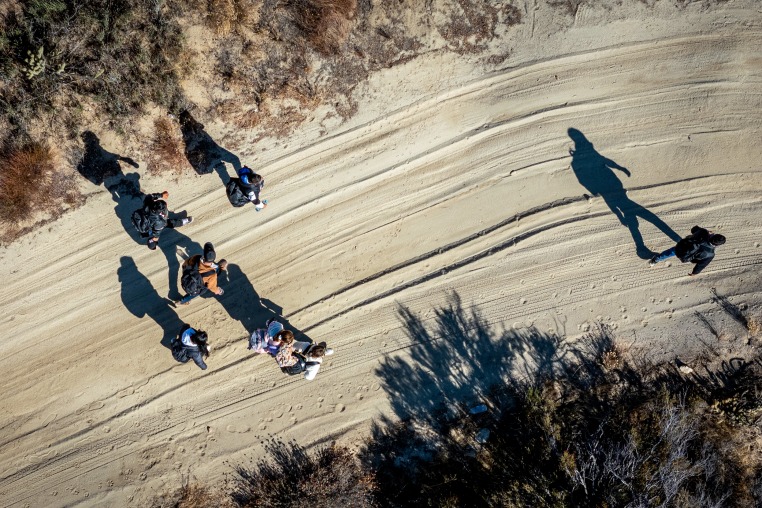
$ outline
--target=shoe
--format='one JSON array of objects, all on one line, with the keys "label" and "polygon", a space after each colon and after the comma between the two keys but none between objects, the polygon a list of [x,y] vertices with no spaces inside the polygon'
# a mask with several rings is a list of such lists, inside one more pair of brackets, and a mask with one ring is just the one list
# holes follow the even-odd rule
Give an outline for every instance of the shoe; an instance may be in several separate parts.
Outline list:
[{"label": "shoe", "polygon": [[191,223],[192,221],[193,223],[193,217],[189,217],[182,219],[182,225],[186,225]]},{"label": "shoe", "polygon": [[649,262],[649,266],[653,266],[657,264],[657,257],[656,255],[652,257]]},{"label": "shoe", "polygon": [[228,263],[225,259],[223,259],[219,261],[218,265],[221,271],[222,270],[226,270]]},{"label": "shoe", "polygon": [[325,353],[326,356],[333,355],[334,353],[334,352],[333,348],[326,348]]},{"label": "shoe", "polygon": [[185,306],[189,305],[190,301],[184,302],[181,300],[180,300],[176,302],[178,304],[176,305],[181,305]]}]

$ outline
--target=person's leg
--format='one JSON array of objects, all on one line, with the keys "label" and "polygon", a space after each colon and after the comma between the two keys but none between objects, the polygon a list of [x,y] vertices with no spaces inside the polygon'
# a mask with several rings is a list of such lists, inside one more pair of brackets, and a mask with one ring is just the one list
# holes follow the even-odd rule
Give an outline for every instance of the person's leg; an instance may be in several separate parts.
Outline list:
[{"label": "person's leg", "polygon": [[186,305],[193,299],[199,296],[200,294],[201,293],[194,295],[187,295],[181,299],[178,303],[182,305]]},{"label": "person's leg", "polygon": [[650,262],[651,264],[655,264],[659,262],[663,261],[676,255],[674,246],[653,257]]},{"label": "person's leg", "polygon": [[303,353],[305,351],[312,345],[310,342],[304,341],[296,341],[293,343],[293,347],[295,351]]}]

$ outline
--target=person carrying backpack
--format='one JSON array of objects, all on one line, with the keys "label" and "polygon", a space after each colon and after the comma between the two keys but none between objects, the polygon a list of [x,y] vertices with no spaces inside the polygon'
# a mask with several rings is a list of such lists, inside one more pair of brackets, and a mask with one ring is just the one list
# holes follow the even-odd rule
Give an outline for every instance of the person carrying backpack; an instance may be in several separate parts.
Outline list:
[{"label": "person carrying backpack", "polygon": [[204,245],[203,254],[199,255],[195,255],[186,260],[182,265],[181,286],[186,291],[186,295],[180,300],[176,302],[181,305],[188,305],[192,299],[200,295],[205,291],[210,291],[214,294],[220,296],[224,294],[223,289],[217,286],[217,278],[219,273],[227,268],[227,261],[223,259],[219,263],[215,263],[216,254],[212,243],[208,242]]},{"label": "person carrying backpack", "polygon": [[253,332],[249,340],[249,344],[247,348],[259,354],[269,354],[276,357],[282,345],[291,343],[295,340],[293,334],[290,330],[285,330],[283,324],[272,318],[266,322],[267,329],[258,329]]},{"label": "person carrying backpack", "polygon": [[167,227],[172,228],[183,226],[192,222],[194,218],[190,217],[179,219],[172,219],[168,218],[169,213],[166,201],[169,195],[167,191],[160,193],[147,194],[144,199],[143,208],[136,210],[132,216],[132,221],[142,238],[147,238],[147,246],[152,250],[156,249],[161,232]]},{"label": "person carrying backpack", "polygon": [[226,192],[230,202],[235,207],[242,207],[249,203],[253,203],[257,212],[268,206],[266,201],[260,200],[260,193],[264,185],[264,179],[259,175],[255,173],[248,166],[243,166],[237,173],[239,178],[232,178],[228,183],[226,187]]},{"label": "person carrying backpack", "polygon": [[699,274],[711,261],[714,257],[716,247],[722,245],[726,242],[726,238],[722,235],[714,233],[698,226],[694,226],[691,230],[691,235],[682,239],[673,247],[651,258],[648,265],[652,266],[671,257],[676,256],[682,263],[691,262],[695,264],[694,268],[689,275],[693,276]]},{"label": "person carrying backpack", "polygon": [[316,345],[308,342],[294,342],[291,347],[291,354],[292,360],[289,365],[280,367],[285,374],[294,375],[304,374],[305,380],[310,381],[315,379],[325,356],[332,355],[334,352],[332,348],[328,348],[326,343],[322,342]]},{"label": "person carrying backpack", "polygon": [[206,370],[207,366],[204,361],[204,358],[209,356],[208,337],[207,332],[200,330],[196,330],[185,324],[181,330],[179,336],[174,338],[171,343],[172,356],[180,363],[186,363],[192,359],[201,370]]}]

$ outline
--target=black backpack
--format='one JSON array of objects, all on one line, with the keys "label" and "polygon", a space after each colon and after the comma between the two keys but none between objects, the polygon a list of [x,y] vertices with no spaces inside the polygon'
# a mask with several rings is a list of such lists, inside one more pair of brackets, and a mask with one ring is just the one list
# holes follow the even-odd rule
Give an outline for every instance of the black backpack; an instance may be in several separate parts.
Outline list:
[{"label": "black backpack", "polygon": [[131,217],[132,222],[137,231],[144,237],[147,237],[149,232],[149,222],[142,208],[134,211]]},{"label": "black backpack", "polygon": [[294,352],[292,354],[293,357],[297,358],[297,361],[294,365],[280,368],[285,373],[289,375],[297,375],[302,373],[306,371],[308,365],[314,365],[320,362],[312,361],[307,361],[304,355],[300,353]]},{"label": "black backpack", "polygon": [[206,288],[204,284],[203,279],[200,273],[197,265],[185,269],[181,277],[181,286],[186,293],[191,296],[195,296],[201,294]]},{"label": "black backpack", "polygon": [[251,202],[243,191],[239,178],[232,178],[229,182],[226,187],[226,193],[231,204],[235,207],[242,207]]},{"label": "black backpack", "polygon": [[679,241],[675,248],[676,255],[681,262],[686,262],[691,261],[693,257],[701,250],[701,244],[693,235],[689,235],[689,236]]}]

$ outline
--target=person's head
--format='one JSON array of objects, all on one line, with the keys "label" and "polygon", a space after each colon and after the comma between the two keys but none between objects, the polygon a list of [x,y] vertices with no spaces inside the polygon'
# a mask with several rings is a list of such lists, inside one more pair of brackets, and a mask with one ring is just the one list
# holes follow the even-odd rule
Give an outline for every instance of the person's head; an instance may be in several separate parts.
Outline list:
[{"label": "person's head", "polygon": [[198,346],[204,355],[208,356],[209,353],[207,345],[208,340],[208,336],[206,332],[202,330],[197,330],[190,338],[191,342]]},{"label": "person's head", "polygon": [[327,347],[322,343],[311,347],[309,351],[309,356],[310,356],[314,358],[320,358],[324,356],[325,356]]},{"label": "person's head", "polygon": [[162,200],[155,200],[152,204],[150,209],[152,213],[160,216],[166,219],[168,216],[168,207],[166,202]]},{"label": "person's head", "polygon": [[211,242],[207,242],[204,246],[203,251],[202,260],[205,264],[209,264],[213,263],[216,258],[216,255],[213,244]]},{"label": "person's head", "polygon": [[278,342],[282,344],[288,345],[293,343],[295,339],[293,332],[289,330],[282,330],[276,334],[273,338],[273,340]]},{"label": "person's head", "polygon": [[241,183],[247,186],[251,186],[260,185],[262,181],[262,177],[254,172],[248,167],[244,166],[241,170],[239,174]]},{"label": "person's head", "polygon": [[714,245],[714,246],[718,246],[722,245],[726,242],[726,238],[722,235],[718,234],[715,234],[710,237],[710,243]]}]

